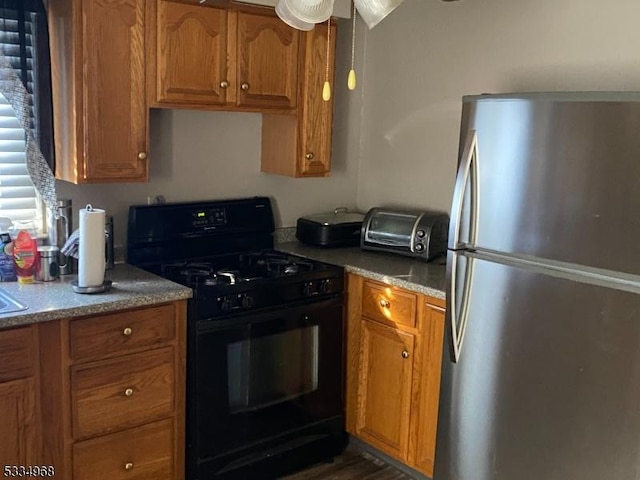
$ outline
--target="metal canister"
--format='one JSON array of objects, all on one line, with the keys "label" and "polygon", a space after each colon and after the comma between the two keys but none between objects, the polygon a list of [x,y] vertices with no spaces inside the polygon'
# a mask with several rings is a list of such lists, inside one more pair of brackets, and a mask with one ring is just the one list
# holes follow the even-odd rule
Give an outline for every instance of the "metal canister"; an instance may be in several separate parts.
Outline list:
[{"label": "metal canister", "polygon": [[38,281],[46,282],[58,279],[59,275],[59,266],[58,262],[59,248],[56,246],[38,246],[38,267],[36,271],[35,279]]},{"label": "metal canister", "polygon": [[105,218],[105,234],[106,238],[105,251],[105,255],[106,263],[105,268],[108,270],[113,269],[115,260],[114,255],[114,224],[112,216],[107,215]]},{"label": "metal canister", "polygon": [[[56,240],[55,244],[60,248],[62,248],[71,235],[73,230],[72,217],[72,203],[71,199],[62,199],[57,201],[58,211],[58,219],[56,225]],[[60,275],[65,275],[74,273],[75,269],[73,264],[77,261],[72,257],[68,257],[61,253],[59,253],[59,271]]]}]

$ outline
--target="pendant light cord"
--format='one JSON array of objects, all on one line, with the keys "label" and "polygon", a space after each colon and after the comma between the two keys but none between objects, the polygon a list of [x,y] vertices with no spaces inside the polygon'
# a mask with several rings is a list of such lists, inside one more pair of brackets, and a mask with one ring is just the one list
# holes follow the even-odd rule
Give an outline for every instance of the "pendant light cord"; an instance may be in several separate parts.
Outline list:
[{"label": "pendant light cord", "polygon": [[355,53],[356,31],[356,20],[357,12],[355,2],[351,2],[353,3],[352,22],[352,34],[351,57],[351,69],[354,70],[355,64]]},{"label": "pendant light cord", "polygon": [[352,16],[352,34],[351,57],[351,68],[349,72],[348,77],[347,85],[349,90],[355,90],[356,86],[355,60],[356,27],[357,13],[355,2],[352,2],[353,7]]},{"label": "pendant light cord", "polygon": [[325,81],[324,83],[322,95],[324,101],[329,101],[331,97],[331,90],[329,78],[330,74],[330,63],[331,59],[330,56],[331,48],[330,50],[331,42],[331,18],[329,18],[327,22],[327,39],[326,62]]}]

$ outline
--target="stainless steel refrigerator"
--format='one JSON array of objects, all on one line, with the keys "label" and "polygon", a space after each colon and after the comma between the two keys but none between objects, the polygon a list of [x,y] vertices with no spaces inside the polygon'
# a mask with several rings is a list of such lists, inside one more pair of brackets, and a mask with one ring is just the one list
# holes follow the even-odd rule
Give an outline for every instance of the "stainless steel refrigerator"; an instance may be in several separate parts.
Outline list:
[{"label": "stainless steel refrigerator", "polygon": [[434,480],[640,480],[640,93],[546,93],[474,96],[463,98],[459,164],[452,209],[447,270],[448,277],[446,342],[449,348],[443,366]]}]

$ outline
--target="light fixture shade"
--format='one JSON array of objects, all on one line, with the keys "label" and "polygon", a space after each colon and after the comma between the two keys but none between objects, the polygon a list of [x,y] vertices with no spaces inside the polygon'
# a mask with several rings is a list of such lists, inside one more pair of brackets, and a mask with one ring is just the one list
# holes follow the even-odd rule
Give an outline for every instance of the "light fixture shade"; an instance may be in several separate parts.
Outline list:
[{"label": "light fixture shade", "polygon": [[334,4],[334,0],[280,0],[285,2],[289,11],[300,20],[304,22],[316,24],[325,22],[329,19],[332,13]]},{"label": "light fixture shade", "polygon": [[279,18],[284,22],[290,26],[296,29],[304,31],[310,31],[315,27],[315,23],[306,22],[300,19],[290,10],[288,5],[287,0],[279,0],[275,7],[275,11]]},{"label": "light fixture shade", "polygon": [[375,26],[394,10],[397,6],[401,4],[403,0],[354,0],[355,5],[360,15],[367,25],[370,30]]}]

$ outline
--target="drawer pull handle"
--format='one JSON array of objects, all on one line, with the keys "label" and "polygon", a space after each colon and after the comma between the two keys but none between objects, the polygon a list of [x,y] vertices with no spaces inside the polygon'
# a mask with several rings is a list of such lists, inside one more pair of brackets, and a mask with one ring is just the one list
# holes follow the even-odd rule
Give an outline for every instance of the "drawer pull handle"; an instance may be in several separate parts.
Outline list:
[{"label": "drawer pull handle", "polygon": [[407,350],[403,350],[402,353],[402,358],[406,359],[409,358],[409,354],[410,355],[408,351]]},{"label": "drawer pull handle", "polygon": [[130,327],[126,327],[125,329],[124,327],[123,334],[125,336],[131,336],[132,334],[132,329]]},{"label": "drawer pull handle", "polygon": [[124,466],[125,471],[131,471],[133,469],[134,465],[132,462],[126,462]]},{"label": "drawer pull handle", "polygon": [[386,308],[390,308],[391,305],[389,301],[385,299],[381,299],[380,302],[381,307]]},{"label": "drawer pull handle", "polygon": [[127,388],[126,390],[125,388],[124,394],[126,397],[130,397],[132,396],[134,392],[133,388]]},{"label": "drawer pull handle", "polygon": [[228,88],[229,84],[226,80],[224,80],[220,82],[220,87],[224,89]]},{"label": "drawer pull handle", "polygon": [[143,161],[147,159],[147,153],[145,152],[141,152],[139,153],[138,154],[138,159]]}]

